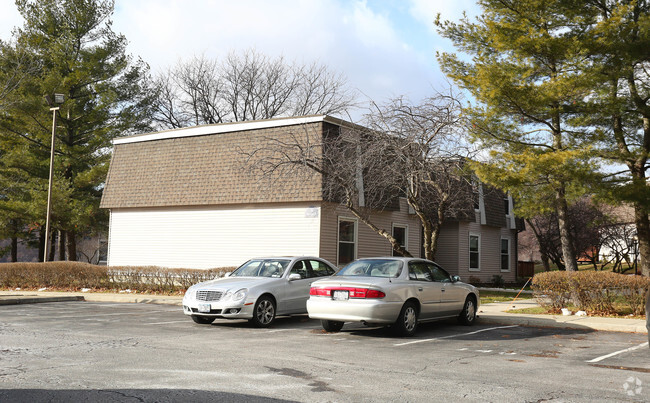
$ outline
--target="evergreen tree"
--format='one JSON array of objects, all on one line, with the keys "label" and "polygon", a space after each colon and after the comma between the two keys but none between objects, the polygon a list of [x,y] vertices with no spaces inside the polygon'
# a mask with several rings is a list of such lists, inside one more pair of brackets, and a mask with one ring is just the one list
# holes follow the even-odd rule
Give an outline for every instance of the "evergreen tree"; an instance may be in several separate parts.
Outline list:
[{"label": "evergreen tree", "polygon": [[478,3],[484,10],[474,23],[466,17],[458,23],[437,21],[440,33],[451,40],[457,48],[471,56],[470,62],[455,54],[443,53],[438,56],[443,71],[463,88],[469,91],[477,102],[476,106],[466,108],[465,112],[471,122],[471,135],[492,152],[490,162],[474,166],[479,178],[511,193],[518,201],[517,213],[527,218],[550,211],[556,212],[561,238],[562,254],[567,270],[577,270],[575,247],[569,224],[568,204],[583,193],[579,183],[594,169],[588,164],[589,150],[577,147],[574,138],[577,134],[568,121],[576,114],[575,104],[587,94],[580,70],[585,68],[584,50],[580,41],[580,33],[573,29],[581,16],[565,11],[572,6],[565,2],[553,0],[483,0]]},{"label": "evergreen tree", "polygon": [[67,242],[67,259],[76,260],[76,240],[79,234],[92,232],[106,224],[105,212],[99,211],[99,202],[110,159],[111,140],[116,137],[148,130],[149,114],[148,67],[141,61],[133,62],[125,52],[127,43],[124,36],[113,32],[110,19],[115,3],[109,0],[17,0],[16,4],[25,21],[24,27],[14,30],[13,46],[4,46],[0,55],[0,64],[5,65],[13,51],[19,49],[37,62],[38,68],[22,79],[9,95],[0,116],[0,207],[8,218],[44,226],[48,178],[52,115],[44,101],[44,94],[64,93],[65,101],[60,107],[56,142],[52,225]]}]

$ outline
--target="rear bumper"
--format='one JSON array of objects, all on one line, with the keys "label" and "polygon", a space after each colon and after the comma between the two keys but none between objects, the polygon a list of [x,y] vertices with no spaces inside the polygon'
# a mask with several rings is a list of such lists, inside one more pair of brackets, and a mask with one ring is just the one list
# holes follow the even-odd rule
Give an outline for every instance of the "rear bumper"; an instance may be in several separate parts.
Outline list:
[{"label": "rear bumper", "polygon": [[310,318],[330,320],[346,322],[364,322],[372,324],[390,324],[394,323],[399,315],[403,302],[388,302],[380,300],[374,300],[354,299],[343,301],[335,301],[328,297],[318,297],[312,296],[307,302],[307,309]]}]

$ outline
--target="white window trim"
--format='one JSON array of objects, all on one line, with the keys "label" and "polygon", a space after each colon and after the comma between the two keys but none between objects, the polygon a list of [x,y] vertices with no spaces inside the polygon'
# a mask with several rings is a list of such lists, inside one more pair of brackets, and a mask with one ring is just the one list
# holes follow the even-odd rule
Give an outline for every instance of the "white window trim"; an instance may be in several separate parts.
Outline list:
[{"label": "white window trim", "polygon": [[[508,268],[504,270],[500,267],[500,271],[503,272],[510,272],[511,270],[511,246],[512,242],[511,242],[510,238],[502,237],[499,245],[500,253],[500,257],[504,256],[501,250],[501,242],[505,239],[508,243],[508,249],[507,253],[508,257]],[[501,266],[501,261],[500,259],[499,264]]]},{"label": "white window trim", "polygon": [[[391,234],[394,238],[394,230],[396,227],[399,228],[404,228],[405,230],[404,249],[408,251],[408,244],[409,228],[408,224],[398,224],[392,223]],[[391,256],[393,251],[391,248]]]},{"label": "white window trim", "polygon": [[336,227],[337,235],[336,252],[337,256],[336,265],[341,268],[341,263],[340,265],[339,261],[340,229],[340,225],[341,221],[354,222],[354,253],[353,260],[356,260],[358,255],[358,219],[354,218],[339,216],[337,222],[337,229]]},{"label": "white window trim", "polygon": [[[481,234],[475,233],[471,233],[470,231],[468,238],[468,270],[474,272],[480,272],[481,270]],[[478,238],[478,268],[474,268],[470,267],[471,261],[471,237],[473,237],[474,236]]]}]

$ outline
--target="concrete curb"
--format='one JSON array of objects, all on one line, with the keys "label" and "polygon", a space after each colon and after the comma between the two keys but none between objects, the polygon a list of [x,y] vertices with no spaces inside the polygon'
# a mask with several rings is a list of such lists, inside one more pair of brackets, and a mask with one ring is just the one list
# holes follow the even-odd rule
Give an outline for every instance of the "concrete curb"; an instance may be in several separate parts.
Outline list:
[{"label": "concrete curb", "polygon": [[[514,325],[571,329],[583,330],[606,331],[648,334],[645,324],[645,320],[632,319],[599,318],[590,317],[571,320],[557,320],[555,316],[543,315],[526,315],[510,314],[498,315],[480,314],[478,319],[479,323]],[[611,319],[612,322],[604,321],[604,319]],[[625,322],[613,322],[614,321],[627,321]]]},{"label": "concrete curb", "polygon": [[35,296],[31,297],[23,296],[16,296],[18,297],[0,298],[0,305],[7,305],[30,304],[38,303],[57,302],[83,301],[85,297],[81,296],[69,296],[47,297]]}]

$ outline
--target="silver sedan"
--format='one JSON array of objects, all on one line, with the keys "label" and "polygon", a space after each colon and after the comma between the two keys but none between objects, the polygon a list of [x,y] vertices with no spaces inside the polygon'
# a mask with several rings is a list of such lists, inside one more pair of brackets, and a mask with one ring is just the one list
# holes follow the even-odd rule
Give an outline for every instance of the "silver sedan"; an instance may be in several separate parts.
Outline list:
[{"label": "silver sedan", "polygon": [[325,260],[317,257],[274,257],[272,258],[259,258],[250,260],[225,277],[193,285],[187,290],[183,299],[183,311],[199,324],[211,324],[216,318],[237,319],[247,319],[257,326],[266,327],[272,323],[277,315],[304,314],[311,284],[316,280],[334,274],[335,270],[333,265]]},{"label": "silver sedan", "polygon": [[345,322],[359,322],[369,325],[392,325],[398,334],[404,336],[414,336],[419,322],[455,317],[463,324],[470,325],[474,323],[479,303],[479,292],[474,286],[460,282],[459,276],[451,276],[437,264],[428,260],[413,258],[386,257],[378,258],[359,259],[349,264],[332,277],[314,282],[310,291],[310,299],[306,302],[310,318],[320,319],[324,330],[335,332],[341,330]]}]

